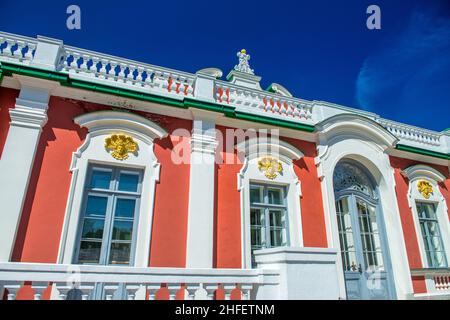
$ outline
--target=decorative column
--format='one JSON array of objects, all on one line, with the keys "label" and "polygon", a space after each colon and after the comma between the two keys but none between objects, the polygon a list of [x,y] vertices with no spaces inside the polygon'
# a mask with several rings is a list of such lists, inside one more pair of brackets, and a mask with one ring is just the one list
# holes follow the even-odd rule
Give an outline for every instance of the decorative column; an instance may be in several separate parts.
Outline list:
[{"label": "decorative column", "polygon": [[17,76],[22,86],[19,97],[16,100],[15,108],[10,109],[10,126],[0,162],[0,175],[1,179],[0,190],[0,203],[2,207],[0,211],[0,262],[5,262],[9,261],[14,247],[15,239],[21,215],[24,202],[26,197],[28,185],[41,132],[43,127],[47,121],[47,113],[50,90],[55,84],[49,81],[32,79],[27,77]]},{"label": "decorative column", "polygon": [[213,243],[214,221],[214,203],[215,181],[215,151],[217,144],[215,130],[215,123],[213,119],[213,114],[204,111],[196,110],[192,110],[194,116],[191,143],[191,154],[190,173],[189,196],[186,268],[212,268],[213,264]]}]

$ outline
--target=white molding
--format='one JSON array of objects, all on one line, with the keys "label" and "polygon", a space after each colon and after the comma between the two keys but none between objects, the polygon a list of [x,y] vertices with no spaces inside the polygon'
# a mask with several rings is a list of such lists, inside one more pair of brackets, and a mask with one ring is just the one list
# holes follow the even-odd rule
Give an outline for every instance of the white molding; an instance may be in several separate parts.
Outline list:
[{"label": "white molding", "polygon": [[213,268],[214,235],[214,212],[215,190],[215,151],[217,146],[215,124],[214,120],[210,118],[211,114],[207,112],[197,112],[193,109],[192,113],[194,118],[191,139],[191,148],[190,167],[189,190],[188,220],[187,229],[186,268]]},{"label": "white molding", "polygon": [[[162,138],[168,135],[166,131],[149,120],[131,113],[111,111],[101,111],[84,114],[75,118],[74,122],[83,127],[87,127],[89,131],[84,142],[73,155],[70,169],[72,176],[58,256],[58,263],[71,264],[77,245],[76,241],[80,218],[84,189],[89,164],[100,164],[124,167],[140,168],[144,171],[143,176],[140,207],[137,221],[138,221],[134,262],[134,266],[148,267],[154,204],[155,185],[159,178],[159,170],[160,166],[153,151],[154,147],[153,140],[157,138]],[[138,152],[129,155],[128,159],[121,161],[114,158],[104,149],[104,139],[114,133],[122,133],[132,136],[138,144]]]},{"label": "white molding", "polygon": [[[9,261],[14,247],[16,235],[22,214],[23,206],[27,194],[29,182],[42,129],[47,121],[47,113],[50,91],[48,88],[30,87],[23,77],[16,78],[21,82],[21,88],[19,96],[16,100],[15,108],[9,110],[11,120],[0,163],[0,175],[2,178],[2,183],[0,186],[0,202],[2,205],[2,214],[0,226],[0,261]],[[43,82],[36,81],[36,85]]]},{"label": "white molding", "polygon": [[[289,246],[294,247],[303,247],[303,232],[302,228],[300,199],[301,195],[301,184],[294,170],[293,160],[299,159],[304,156],[301,151],[286,142],[275,139],[254,138],[235,146],[239,150],[245,150],[245,156],[244,164],[237,176],[238,182],[238,191],[240,192],[241,210],[241,254],[242,268],[251,268],[250,211],[250,199],[249,195],[250,183],[256,182],[265,184],[285,186],[287,190],[288,234]],[[278,175],[274,180],[268,179],[258,168],[258,158],[266,155],[272,155],[279,158],[284,167],[283,174]]]},{"label": "white molding", "polygon": [[347,113],[343,113],[331,117],[317,124],[316,128],[318,132],[319,141],[328,141],[328,144],[332,144],[334,139],[342,139],[347,136],[352,137],[359,137],[363,140],[374,141],[383,151],[388,148],[394,147],[398,140],[393,134],[388,131],[375,121],[359,115]]},{"label": "white molding", "polygon": [[403,170],[402,174],[408,178],[409,180],[413,180],[421,178],[426,179],[430,179],[436,182],[441,182],[445,181],[446,177],[441,173],[437,170],[429,166],[421,164],[417,164],[419,165],[414,165],[407,168]]},{"label": "white molding", "polygon": [[[416,206],[416,201],[428,203],[434,203],[436,206],[436,214],[448,264],[450,261],[450,223],[448,217],[448,209],[446,201],[440,190],[438,183],[446,180],[446,177],[441,173],[435,169],[429,166],[421,164],[408,167],[402,171],[402,175],[408,178],[409,182],[407,197],[409,206],[413,216],[414,226],[416,234],[423,268],[428,268],[429,266],[426,256],[425,247],[423,241],[419,218]],[[422,179],[427,180],[433,186],[433,191],[428,199],[424,198],[417,188],[417,182]],[[429,280],[426,284],[429,289],[431,284]]]},{"label": "white molding", "polygon": [[[320,129],[324,131],[319,134],[318,155],[315,159],[321,184],[327,231],[327,238],[329,247],[340,249],[333,185],[333,175],[335,167],[340,160],[346,158],[358,161],[369,171],[376,181],[379,190],[380,202],[383,214],[383,218],[392,269],[390,272],[393,276],[397,297],[404,300],[408,294],[412,293],[412,287],[404,239],[395,188],[394,172],[390,165],[389,157],[385,151],[396,143],[396,138],[376,123],[359,116],[349,115],[334,116],[329,122],[324,122]],[[343,271],[339,275],[341,295],[345,297],[345,284]],[[342,271],[342,258],[338,256],[338,266]]]}]

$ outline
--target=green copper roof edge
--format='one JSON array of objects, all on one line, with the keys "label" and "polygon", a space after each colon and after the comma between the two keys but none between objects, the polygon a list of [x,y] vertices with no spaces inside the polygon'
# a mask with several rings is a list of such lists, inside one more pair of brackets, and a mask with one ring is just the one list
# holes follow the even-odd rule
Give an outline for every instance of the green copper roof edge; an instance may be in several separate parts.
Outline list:
[{"label": "green copper roof edge", "polygon": [[314,132],[316,128],[312,125],[303,124],[294,122],[266,117],[259,115],[250,114],[238,111],[234,111],[234,117],[238,119],[248,120],[277,126],[293,129],[309,132]]},{"label": "green copper roof edge", "polygon": [[397,150],[405,151],[414,153],[424,155],[435,157],[443,159],[450,160],[450,154],[442,153],[428,150],[420,148],[404,145],[402,144],[397,144],[396,147]]}]

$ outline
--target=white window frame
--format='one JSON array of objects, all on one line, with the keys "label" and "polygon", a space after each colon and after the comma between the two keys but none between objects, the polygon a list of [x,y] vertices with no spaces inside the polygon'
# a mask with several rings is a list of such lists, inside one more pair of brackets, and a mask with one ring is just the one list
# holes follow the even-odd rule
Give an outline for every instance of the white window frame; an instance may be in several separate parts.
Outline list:
[{"label": "white window frame", "polygon": [[[409,179],[408,198],[408,202],[412,212],[415,229],[420,252],[421,260],[423,268],[429,268],[429,265],[423,240],[423,237],[420,225],[419,216],[416,205],[417,202],[427,203],[431,203],[435,205],[436,215],[438,222],[447,262],[448,264],[450,260],[450,225],[448,217],[448,210],[445,199],[440,191],[438,183],[443,182],[446,178],[444,175],[435,169],[426,165],[419,164],[407,168],[401,173]],[[428,199],[424,198],[422,194],[418,191],[417,182],[422,179],[428,181],[432,186],[433,192]]]},{"label": "white window frame", "polygon": [[[278,211],[282,211],[284,221],[281,222],[285,225],[281,227],[283,240],[283,244],[279,246],[289,246],[289,234],[287,231],[289,227],[288,216],[288,210],[286,202],[286,191],[285,187],[279,185],[273,184],[263,184],[250,182],[250,188],[254,187],[262,188],[263,193],[262,194],[263,202],[255,203],[251,203],[250,208],[251,209],[263,210],[262,228],[264,228],[264,232],[262,244],[264,244],[261,248],[266,248],[279,247],[272,244],[270,240],[270,232],[272,227],[270,224],[270,215],[269,211],[272,209]],[[282,204],[272,205],[265,201],[268,199],[268,189],[276,189],[281,191]]]},{"label": "white window frame", "polygon": [[[167,137],[167,132],[151,121],[138,115],[127,112],[113,111],[99,111],[81,115],[75,118],[74,122],[88,129],[88,133],[84,142],[73,155],[70,170],[72,174],[72,179],[68,197],[57,263],[70,264],[74,261],[74,256],[77,250],[77,238],[83,202],[84,189],[88,174],[88,166],[95,165],[117,166],[123,169],[129,168],[142,170],[141,203],[136,216],[138,223],[136,230],[136,245],[133,260],[133,266],[140,267],[148,267],[149,260],[153,214],[155,187],[156,183],[159,179],[159,172],[160,166],[153,151],[153,139]],[[116,159],[104,148],[105,138],[116,133],[121,133],[132,137],[138,145],[138,151],[134,153],[129,153],[127,159],[122,161]]]},{"label": "white window frame", "polygon": [[[250,211],[250,184],[278,185],[284,187],[286,191],[287,221],[287,239],[289,239],[288,247],[303,247],[303,235],[302,231],[300,199],[301,195],[301,184],[294,170],[293,161],[301,158],[305,155],[299,150],[293,146],[283,141],[277,139],[259,138],[254,138],[237,145],[237,149],[245,152],[245,158],[243,166],[238,175],[238,190],[241,196],[241,257],[242,268],[252,268],[251,255]],[[281,162],[283,166],[283,173],[272,180],[266,177],[258,168],[258,162],[260,158],[265,156],[272,156]]]},{"label": "white window frame", "polygon": [[[127,167],[118,167],[91,165],[88,169],[88,173],[84,191],[82,209],[77,237],[77,245],[73,257],[73,263],[80,264],[79,259],[80,248],[87,206],[87,200],[90,195],[105,197],[109,199],[114,196],[119,199],[131,199],[135,200],[135,206],[133,218],[133,222],[129,262],[127,265],[133,265],[136,246],[136,231],[139,224],[138,218],[138,214],[141,203],[141,198],[142,180],[143,172],[140,170],[131,170]],[[110,202],[106,209],[104,221],[104,225],[102,242],[102,247],[100,253],[100,260],[104,254],[106,259],[106,264],[97,263],[93,265],[116,265],[122,266],[125,264],[109,264],[108,259],[111,249],[114,218],[114,211],[115,209],[112,202]],[[115,185],[118,184],[119,178],[121,173],[130,173],[134,175],[138,175],[139,179],[136,192],[131,192],[115,190],[111,189],[111,182]],[[93,171],[101,171],[115,173],[115,174],[111,176],[110,187],[109,189],[91,190],[90,185]],[[110,240],[106,242],[105,240]]]}]

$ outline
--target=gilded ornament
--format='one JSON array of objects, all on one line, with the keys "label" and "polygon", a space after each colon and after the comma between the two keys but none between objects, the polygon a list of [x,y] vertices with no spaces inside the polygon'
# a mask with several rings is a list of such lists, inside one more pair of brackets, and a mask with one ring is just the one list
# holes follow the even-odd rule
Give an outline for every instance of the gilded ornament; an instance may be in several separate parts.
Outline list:
[{"label": "gilded ornament", "polygon": [[278,159],[271,157],[263,157],[265,158],[261,158],[258,162],[258,169],[262,172],[263,172],[266,177],[272,180],[276,178],[278,175],[282,173],[283,169],[282,164]]},{"label": "gilded ornament", "polygon": [[433,188],[429,181],[424,180],[420,180],[417,184],[418,191],[421,193],[424,198],[429,199],[431,194],[433,193]]},{"label": "gilded ornament", "polygon": [[136,142],[134,141],[132,137],[121,134],[114,134],[109,137],[105,139],[105,146],[106,150],[112,151],[111,156],[118,160],[126,160],[128,157],[128,153],[133,153],[137,151],[138,146]]}]

